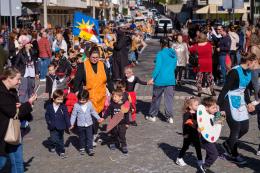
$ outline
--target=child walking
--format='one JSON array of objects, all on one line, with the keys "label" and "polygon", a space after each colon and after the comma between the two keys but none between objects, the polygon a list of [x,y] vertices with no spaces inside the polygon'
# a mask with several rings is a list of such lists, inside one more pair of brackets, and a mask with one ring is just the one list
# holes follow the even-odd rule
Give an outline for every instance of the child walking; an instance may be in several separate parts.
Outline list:
[{"label": "child walking", "polygon": [[[210,169],[210,168],[214,163],[217,159],[219,154],[215,143],[211,143],[207,141],[203,138],[201,139],[202,145],[202,146],[206,151],[206,157],[204,163],[202,167],[204,172],[213,172]],[[217,101],[212,97],[207,97],[202,100],[201,104],[205,106],[208,113],[215,116],[218,111]]]},{"label": "child walking", "polygon": [[78,103],[75,104],[71,115],[71,125],[72,125],[70,129],[72,129],[77,118],[77,122],[79,137],[79,144],[80,148],[79,150],[81,155],[85,155],[85,148],[87,148],[87,152],[89,156],[93,156],[94,155],[93,144],[93,124],[92,117],[94,117],[100,124],[104,119],[100,117],[94,109],[92,104],[89,100],[89,92],[86,90],[82,90],[78,95]]},{"label": "child walking", "polygon": [[66,158],[64,146],[64,131],[69,129],[71,125],[70,124],[70,120],[68,114],[67,108],[66,107],[63,103],[64,99],[64,94],[62,90],[55,90],[53,93],[52,102],[51,102],[46,106],[46,110],[45,117],[47,123],[48,129],[50,132],[50,140],[51,144],[50,149],[51,152],[55,152],[55,149],[62,159]]},{"label": "child walking", "polygon": [[50,64],[48,67],[48,75],[46,77],[46,87],[45,92],[48,94],[49,98],[50,100],[51,98],[53,86],[53,83],[56,78],[56,73],[55,75],[56,70],[55,70],[56,68],[54,64]]},{"label": "child walking", "polygon": [[[119,145],[123,153],[126,154],[128,153],[127,145],[126,140],[126,131],[129,126],[129,113],[126,113],[125,112],[124,117],[119,123],[119,124],[112,129],[111,132],[112,142],[111,140],[110,148],[111,150],[115,150],[116,149],[116,145]],[[110,104],[107,110],[104,115],[104,118],[106,118],[110,115],[112,119],[118,113],[121,111],[121,106],[124,104],[123,99],[123,91],[119,89],[117,89],[113,91],[112,95],[112,99]]]},{"label": "child walking", "polygon": [[191,144],[193,144],[195,148],[197,156],[198,162],[199,167],[201,167],[203,163],[202,158],[201,150],[200,135],[197,129],[198,127],[197,122],[197,118],[196,114],[199,102],[195,97],[191,97],[191,98],[186,99],[184,103],[184,108],[185,112],[183,116],[183,137],[184,137],[183,141],[183,145],[181,150],[177,158],[176,163],[177,164],[181,166],[185,166],[186,164],[183,159],[183,157]]},{"label": "child walking", "polygon": [[147,85],[147,82],[140,80],[139,77],[135,76],[133,70],[133,68],[129,66],[128,65],[125,69],[126,83],[126,87],[125,89],[126,91],[129,95],[130,96],[133,108],[133,110],[131,116],[131,122],[130,124],[134,126],[137,126],[136,117],[136,96],[135,87],[137,83],[141,84],[142,85]]}]

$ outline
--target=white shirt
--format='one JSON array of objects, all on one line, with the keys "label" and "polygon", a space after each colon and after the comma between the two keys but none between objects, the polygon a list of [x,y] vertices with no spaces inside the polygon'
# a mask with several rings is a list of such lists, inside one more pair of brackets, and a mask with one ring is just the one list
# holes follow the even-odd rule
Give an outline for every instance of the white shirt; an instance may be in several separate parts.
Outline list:
[{"label": "white shirt", "polygon": [[82,104],[84,105],[80,105],[80,106],[84,113],[86,113],[86,112],[88,105],[89,104]]},{"label": "white shirt", "polygon": [[55,113],[56,113],[59,107],[59,105],[57,105],[54,103],[53,102],[53,106]]}]

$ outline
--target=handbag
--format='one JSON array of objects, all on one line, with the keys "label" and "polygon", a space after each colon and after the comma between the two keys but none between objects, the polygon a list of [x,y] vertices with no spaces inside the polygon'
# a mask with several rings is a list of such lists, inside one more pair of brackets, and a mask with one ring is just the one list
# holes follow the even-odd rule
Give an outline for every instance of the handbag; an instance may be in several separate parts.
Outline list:
[{"label": "handbag", "polygon": [[6,134],[5,135],[4,141],[9,144],[16,145],[20,144],[21,140],[21,135],[20,126],[21,124],[19,118],[18,120],[19,109],[17,109],[16,114],[14,117],[15,118],[10,118]]},{"label": "handbag", "polygon": [[189,60],[189,64],[194,67],[198,67],[198,51],[196,48],[196,52],[190,55]]}]

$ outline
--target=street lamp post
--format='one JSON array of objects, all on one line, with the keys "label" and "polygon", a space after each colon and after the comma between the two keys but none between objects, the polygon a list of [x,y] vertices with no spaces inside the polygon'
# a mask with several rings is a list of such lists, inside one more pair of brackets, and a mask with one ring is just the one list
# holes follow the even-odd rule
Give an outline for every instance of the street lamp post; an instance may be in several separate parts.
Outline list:
[{"label": "street lamp post", "polygon": [[48,27],[47,18],[47,0],[44,0],[44,5],[43,3],[44,9],[44,28],[47,28]]}]

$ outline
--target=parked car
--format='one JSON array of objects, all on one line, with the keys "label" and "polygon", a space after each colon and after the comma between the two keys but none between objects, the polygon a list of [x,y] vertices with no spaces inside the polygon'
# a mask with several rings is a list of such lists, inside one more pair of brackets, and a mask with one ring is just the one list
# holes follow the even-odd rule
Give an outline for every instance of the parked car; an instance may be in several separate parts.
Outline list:
[{"label": "parked car", "polygon": [[159,11],[158,10],[154,8],[149,11],[153,12],[153,14],[155,14]]},{"label": "parked car", "polygon": [[164,24],[167,23],[167,31],[171,33],[173,29],[173,27],[172,20],[168,18],[160,18],[162,19],[158,19],[159,29],[160,32],[163,32],[164,30]]},{"label": "parked car", "polygon": [[124,16],[125,21],[129,23],[133,20],[132,16]]},{"label": "parked car", "polygon": [[120,19],[119,18],[118,23],[120,26],[124,24],[126,24],[126,20],[124,19]]},{"label": "parked car", "polygon": [[145,22],[147,18],[145,17],[137,17],[135,18],[134,19],[135,23],[144,23]]},{"label": "parked car", "polygon": [[140,10],[146,10],[145,6],[141,5],[139,5],[138,8]]}]

